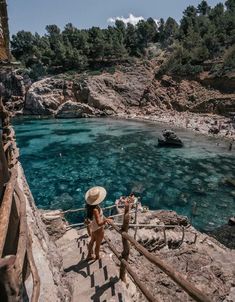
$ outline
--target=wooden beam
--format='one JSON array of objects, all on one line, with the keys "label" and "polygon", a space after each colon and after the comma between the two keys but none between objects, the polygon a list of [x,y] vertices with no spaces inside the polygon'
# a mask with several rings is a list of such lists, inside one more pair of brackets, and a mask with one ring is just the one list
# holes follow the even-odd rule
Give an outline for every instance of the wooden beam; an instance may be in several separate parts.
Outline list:
[{"label": "wooden beam", "polygon": [[155,255],[152,254],[127,233],[126,232],[122,232],[113,222],[110,223],[117,232],[121,234],[121,236],[128,240],[136,249],[138,251],[146,257],[150,262],[154,264],[158,267],[164,272],[175,282],[185,290],[189,295],[193,299],[198,302],[212,302],[212,300],[208,295],[204,295],[201,291],[192,284],[181,274],[171,265],[168,264]]},{"label": "wooden beam", "polygon": [[[20,220],[19,237],[19,241],[17,251],[16,266],[19,271],[22,272],[23,268],[26,251],[27,243],[27,230],[26,211],[26,202],[25,197],[18,185],[19,184],[16,184],[15,189],[15,191],[20,201]],[[21,282],[22,282],[22,280],[18,280]]]},{"label": "wooden beam", "polygon": [[156,298],[151,294],[150,290],[146,287],[144,283],[140,281],[137,274],[135,273],[128,262],[124,259],[122,259],[121,254],[120,255],[114,246],[109,239],[105,236],[105,238],[104,238],[112,252],[113,252],[120,262],[121,264],[125,265],[126,268],[128,272],[131,276],[134,281],[135,285],[136,284],[147,299],[148,301],[153,302],[157,302]]},{"label": "wooden beam", "polygon": [[11,177],[8,183],[7,184],[0,209],[0,235],[1,233],[0,240],[0,257],[2,257],[2,255],[4,247],[8,229],[9,224],[9,220],[11,212],[12,202],[13,198],[14,188],[16,182],[17,174],[17,170],[13,169]]},{"label": "wooden beam", "polygon": [[2,199],[4,194],[5,186],[5,185],[9,180],[10,176],[9,175],[8,165],[5,153],[3,147],[2,138],[0,134],[1,139],[0,137],[0,207],[1,205]]},{"label": "wooden beam", "polygon": [[[128,232],[130,216],[129,214],[130,208],[130,204],[127,202],[125,202],[125,210],[124,214],[123,223],[121,231],[126,233]],[[123,246],[122,259],[123,259],[127,262],[129,258],[130,248],[130,246],[128,240],[124,237],[122,235],[122,242]],[[125,282],[126,282],[126,266],[124,262],[121,262],[120,271],[120,279]]]},{"label": "wooden beam", "polygon": [[167,264],[167,263],[149,252],[137,242],[129,235],[126,233],[122,233],[122,236],[131,242],[137,250],[147,258],[150,262],[154,264],[158,267],[164,272],[174,281],[186,291],[195,301],[202,302],[212,302],[212,301],[209,297],[205,295],[197,288],[191,283],[181,274],[177,272],[177,270],[172,267],[172,265]]},{"label": "wooden beam", "polygon": [[[135,211],[135,215],[134,224],[137,224],[138,220],[137,222],[138,216],[138,201],[136,204]],[[138,227],[135,227],[134,239],[136,239]]]}]

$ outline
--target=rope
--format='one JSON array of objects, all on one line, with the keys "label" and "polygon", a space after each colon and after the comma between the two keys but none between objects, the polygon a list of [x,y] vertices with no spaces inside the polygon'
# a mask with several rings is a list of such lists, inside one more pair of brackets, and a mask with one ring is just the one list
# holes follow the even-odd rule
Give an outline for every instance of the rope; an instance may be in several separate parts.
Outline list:
[{"label": "rope", "polygon": [[[46,216],[47,215],[54,216],[63,215],[65,214],[79,212],[86,211],[86,208],[79,208],[77,209],[70,209],[65,211],[61,211],[56,213],[51,213],[50,211],[43,214]],[[103,210],[106,210],[111,209],[117,206],[115,205],[114,205],[107,207],[103,208]]]}]

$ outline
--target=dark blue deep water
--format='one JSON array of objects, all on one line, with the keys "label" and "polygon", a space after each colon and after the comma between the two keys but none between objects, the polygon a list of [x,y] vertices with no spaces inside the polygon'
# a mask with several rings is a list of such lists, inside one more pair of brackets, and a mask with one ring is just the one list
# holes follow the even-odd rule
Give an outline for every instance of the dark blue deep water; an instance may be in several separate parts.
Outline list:
[{"label": "dark blue deep water", "polygon": [[[142,198],[142,203],[153,209],[167,209],[174,210],[191,218],[193,223],[197,228],[209,230],[226,222],[229,217],[235,214],[235,187],[224,184],[224,178],[235,178],[235,151],[228,152],[228,142],[220,141],[184,130],[176,130],[185,143],[185,147],[181,149],[157,148],[157,138],[164,126],[152,123],[106,119],[70,119],[66,120],[44,119],[19,119],[14,122],[18,146],[20,147],[21,161],[30,187],[38,207],[45,209],[63,209],[78,208],[84,205],[84,195],[87,189],[95,185],[104,186],[108,192],[106,205],[111,204],[121,195],[125,195],[133,191]],[[75,221],[78,217],[72,216],[70,220]]]}]

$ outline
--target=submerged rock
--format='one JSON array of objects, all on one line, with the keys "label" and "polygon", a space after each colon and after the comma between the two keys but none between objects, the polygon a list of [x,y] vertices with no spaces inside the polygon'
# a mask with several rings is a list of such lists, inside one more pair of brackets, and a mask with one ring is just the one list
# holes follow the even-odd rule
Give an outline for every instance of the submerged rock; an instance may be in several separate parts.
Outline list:
[{"label": "submerged rock", "polygon": [[235,216],[234,216],[230,218],[228,222],[229,225],[234,226],[235,226]]},{"label": "submerged rock", "polygon": [[223,183],[227,185],[235,187],[235,179],[229,178],[225,178],[222,180],[222,184]]},{"label": "submerged rock", "polygon": [[183,143],[180,138],[176,135],[174,131],[170,130],[165,130],[162,132],[162,136],[159,138],[158,139],[158,144],[159,146],[172,147],[183,147]]}]

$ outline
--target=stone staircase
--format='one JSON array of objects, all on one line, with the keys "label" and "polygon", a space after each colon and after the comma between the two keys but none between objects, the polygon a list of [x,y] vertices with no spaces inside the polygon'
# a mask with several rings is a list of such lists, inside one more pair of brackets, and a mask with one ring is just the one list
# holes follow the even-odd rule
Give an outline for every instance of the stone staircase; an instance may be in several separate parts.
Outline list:
[{"label": "stone staircase", "polygon": [[77,232],[74,228],[65,233],[65,235],[55,242],[63,259],[63,268],[72,290],[72,302],[87,302],[91,301],[98,302],[116,302],[128,301],[125,286],[119,278],[118,275],[119,273],[115,264],[112,258],[112,254],[106,254],[101,251],[101,259],[98,261],[91,261],[87,262],[85,259],[87,255],[87,246],[89,239],[86,234],[86,232]]}]

